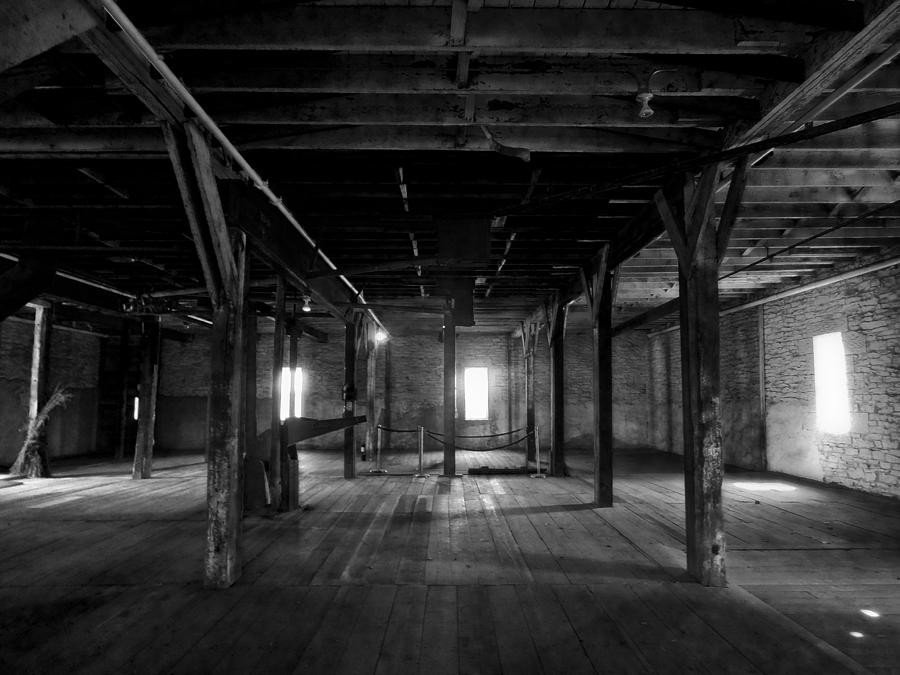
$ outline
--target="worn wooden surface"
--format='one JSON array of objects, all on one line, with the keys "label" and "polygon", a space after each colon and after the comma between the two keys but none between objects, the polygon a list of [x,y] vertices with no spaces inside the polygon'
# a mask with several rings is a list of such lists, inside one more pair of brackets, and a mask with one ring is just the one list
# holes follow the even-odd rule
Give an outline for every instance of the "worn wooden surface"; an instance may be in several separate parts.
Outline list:
[{"label": "worn wooden surface", "polygon": [[[679,458],[655,453],[618,454],[616,499],[613,508],[593,508],[592,453],[569,453],[571,478],[537,481],[519,476],[465,476],[461,479],[370,476],[345,482],[341,449],[332,452],[301,453],[303,510],[245,521],[244,574],[231,589],[202,590],[205,466],[201,456],[158,456],[153,479],[131,482],[128,462],[60,462],[58,478],[27,481],[0,491],[0,670],[13,673],[77,672],[528,673],[822,673],[863,672],[890,673],[900,659],[900,503],[757,473],[728,474],[724,491],[731,588],[706,588],[684,580],[683,487]],[[881,617],[867,618],[860,609],[876,610]]]}]

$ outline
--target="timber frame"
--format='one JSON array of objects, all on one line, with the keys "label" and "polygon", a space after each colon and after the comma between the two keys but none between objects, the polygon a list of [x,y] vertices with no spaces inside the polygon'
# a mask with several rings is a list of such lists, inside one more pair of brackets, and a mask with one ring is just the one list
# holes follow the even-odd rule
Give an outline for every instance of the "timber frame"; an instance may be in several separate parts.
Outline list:
[{"label": "timber frame", "polygon": [[[211,363],[207,586],[228,587],[239,575],[241,456],[256,435],[254,345],[267,321],[274,321],[273,400],[277,402],[281,365],[296,366],[301,334],[320,341],[345,339],[344,417],[355,417],[357,354],[366,345],[367,450],[374,445],[376,330],[392,335],[442,334],[444,442],[455,444],[456,331],[512,332],[523,341],[526,426],[535,428],[535,357],[548,349],[551,393],[550,474],[565,476],[565,333],[567,324],[592,330],[592,356],[580,364],[592,369],[596,505],[613,505],[612,340],[627,330],[668,329],[678,314],[684,352],[688,569],[705,584],[724,584],[724,538],[717,495],[721,453],[715,419],[718,313],[900,244],[900,43],[900,0],[835,0],[753,3],[589,1],[576,9],[484,0],[445,0],[428,7],[383,6],[370,3],[182,2],[167,6],[140,0],[0,0],[0,317],[30,314],[26,302],[53,303],[55,324],[122,336],[126,357],[130,322],[158,334],[208,335],[219,351]],[[141,375],[141,415],[134,476],[152,475],[154,353],[148,343]],[[289,460],[278,437],[264,449],[274,509],[289,508]],[[449,223],[485,234],[465,257],[440,257],[438,229]],[[471,288],[475,326],[457,326],[444,288]],[[354,477],[357,438],[345,428],[345,476]],[[453,453],[446,451],[444,474],[456,475]]]}]

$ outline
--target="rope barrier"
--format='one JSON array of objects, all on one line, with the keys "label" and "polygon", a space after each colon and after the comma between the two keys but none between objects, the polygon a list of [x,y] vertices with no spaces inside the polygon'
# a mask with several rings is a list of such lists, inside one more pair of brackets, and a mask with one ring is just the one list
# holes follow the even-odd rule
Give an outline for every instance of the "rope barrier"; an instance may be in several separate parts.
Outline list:
[{"label": "rope barrier", "polygon": [[[518,429],[493,434],[483,435],[461,435],[457,434],[455,438],[491,438],[510,435],[526,430],[527,428],[523,427]],[[441,436],[445,435],[441,432],[433,432],[427,429],[427,433]]]},{"label": "rope barrier", "polygon": [[[503,445],[489,448],[470,448],[458,446],[453,446],[455,450],[458,450],[474,452],[484,452],[504,449],[520,443],[533,435],[534,433],[530,432],[523,437]],[[446,447],[450,445],[433,433],[426,430],[429,437]]]}]

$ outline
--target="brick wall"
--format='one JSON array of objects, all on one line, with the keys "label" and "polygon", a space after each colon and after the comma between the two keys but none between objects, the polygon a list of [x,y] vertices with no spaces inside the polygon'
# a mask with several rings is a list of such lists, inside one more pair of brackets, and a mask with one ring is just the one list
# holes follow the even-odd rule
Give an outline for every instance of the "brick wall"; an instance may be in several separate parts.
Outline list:
[{"label": "brick wall", "polygon": [[[765,328],[768,456],[769,468],[886,495],[900,496],[900,278],[895,267],[765,305]],[[835,435],[817,431],[815,415],[815,387],[812,346],[813,336],[837,331],[843,334],[851,413],[851,431],[847,434]]]},{"label": "brick wall", "polygon": [[[101,337],[51,327],[48,370],[48,386],[51,391],[57,384],[65,387],[72,397],[64,408],[58,408],[52,413],[46,428],[48,453],[51,458],[95,452],[96,448],[99,362]],[[9,319],[0,323],[0,466],[8,466],[15,460],[24,439],[24,426],[27,421],[33,328],[32,322]]]},{"label": "brick wall", "polygon": [[[895,267],[724,316],[722,320],[721,391],[721,413],[725,462],[752,469],[762,468],[892,496],[900,496],[900,278]],[[673,452],[682,453],[679,333],[675,331],[651,337],[651,426],[653,447]],[[830,434],[817,430],[813,349],[813,336],[831,332],[842,332],[851,411],[851,431],[846,434]],[[764,385],[765,401],[759,399]],[[764,374],[759,370],[764,357]]]},{"label": "brick wall", "polygon": [[[720,413],[724,459],[727,464],[760,471],[765,468],[763,420],[760,400],[759,309],[750,309],[722,317],[720,324]],[[683,454],[682,395],[680,333],[676,330],[652,336],[651,341],[651,434],[653,447],[678,454]]]},{"label": "brick wall", "polygon": [[[520,340],[507,333],[489,334],[459,330],[457,340],[458,434],[463,435],[493,434],[525,426],[524,359]],[[443,346],[435,334],[399,336],[378,347],[376,381],[377,421],[391,428],[414,429],[419,425],[440,432],[443,428]],[[209,353],[203,338],[188,344],[164,341],[161,367],[158,438],[159,447],[170,449],[200,449],[204,446]],[[614,340],[614,432],[617,445],[647,445],[648,391],[647,338],[641,333]],[[337,332],[324,344],[306,337],[300,340],[298,362],[304,373],[303,416],[323,419],[340,417],[344,411],[341,396],[344,362],[343,333]],[[590,331],[569,330],[566,341],[566,447],[591,448],[592,363]],[[489,421],[464,421],[463,374],[466,367],[486,366],[489,370]],[[272,334],[259,335],[257,354],[257,422],[260,433],[270,427]],[[540,336],[535,359],[536,416],[545,452],[549,447],[549,350],[545,336]],[[357,415],[366,413],[366,355],[363,349],[357,365]],[[387,434],[384,441],[397,451],[412,452],[418,447],[415,434]],[[305,442],[308,449],[341,447],[344,432],[335,432]],[[499,444],[499,439],[466,439],[458,444],[477,449]],[[365,427],[358,425],[356,446],[362,442]],[[428,449],[440,449],[438,442],[427,438]]]}]

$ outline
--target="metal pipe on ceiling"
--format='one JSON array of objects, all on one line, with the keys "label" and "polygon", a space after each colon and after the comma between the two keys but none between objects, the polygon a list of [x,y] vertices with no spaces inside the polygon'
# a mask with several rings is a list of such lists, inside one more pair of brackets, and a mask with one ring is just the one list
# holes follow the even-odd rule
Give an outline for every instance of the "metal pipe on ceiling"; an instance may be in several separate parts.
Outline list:
[{"label": "metal pipe on ceiling", "polygon": [[[852,270],[830,277],[812,282],[768,296],[719,311],[720,317],[776,301],[792,297],[797,295],[861,276],[883,270],[900,264],[900,256],[898,256]],[[649,332],[648,336],[655,336],[667,333],[679,329],[679,324],[656,331]]]},{"label": "metal pipe on ceiling", "polygon": [[[161,76],[174,93],[191,110],[202,125],[219,143],[225,151],[236,163],[245,175],[267,198],[270,202],[291,224],[310,246],[316,250],[319,258],[332,270],[338,270],[337,266],[328,257],[274,192],[225,135],[177,76],[173,72],[114,0],[96,0],[129,38],[138,55],[146,59]],[[337,276],[361,304],[365,304],[360,292],[343,274]],[[370,308],[367,312],[374,322],[387,333],[387,329]]]}]

